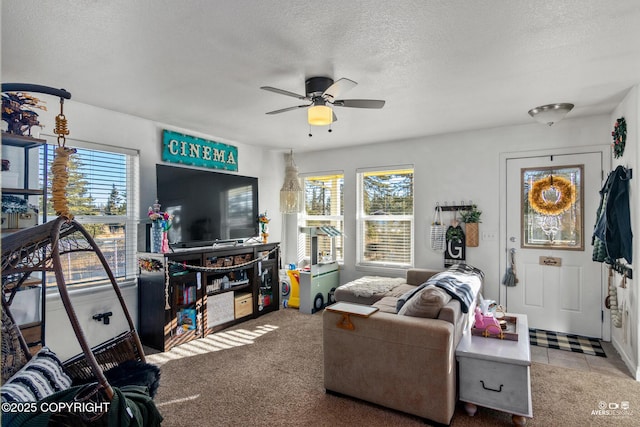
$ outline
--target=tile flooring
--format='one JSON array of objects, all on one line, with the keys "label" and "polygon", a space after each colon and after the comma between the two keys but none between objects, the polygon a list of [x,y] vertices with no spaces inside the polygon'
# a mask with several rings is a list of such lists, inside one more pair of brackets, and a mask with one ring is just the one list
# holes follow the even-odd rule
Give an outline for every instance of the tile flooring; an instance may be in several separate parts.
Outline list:
[{"label": "tile flooring", "polygon": [[531,358],[532,362],[570,368],[580,370],[597,372],[625,377],[632,378],[631,374],[618,353],[611,343],[607,342],[601,342],[603,349],[608,357],[603,357],[595,356],[555,349],[547,348],[531,345]]}]

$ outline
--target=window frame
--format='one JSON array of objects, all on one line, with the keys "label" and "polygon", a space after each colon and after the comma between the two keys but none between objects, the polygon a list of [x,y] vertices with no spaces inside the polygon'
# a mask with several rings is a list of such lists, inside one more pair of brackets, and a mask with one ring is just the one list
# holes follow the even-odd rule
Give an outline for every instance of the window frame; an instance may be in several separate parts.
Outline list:
[{"label": "window frame", "polygon": [[[304,211],[298,215],[298,219],[297,223],[298,227],[307,227],[309,221],[318,221],[339,222],[341,225],[340,230],[344,233],[345,222],[344,219],[344,183],[345,179],[344,170],[336,171],[318,172],[299,175],[302,182],[303,193],[305,198],[304,203]],[[317,179],[336,176],[335,180],[342,179],[342,188],[338,188],[337,200],[341,203],[338,207],[338,211],[342,211],[342,215],[307,215],[306,205],[306,180],[311,179]],[[307,236],[303,233],[298,233],[297,245],[298,247],[298,263],[304,262],[310,262],[310,257],[306,254],[307,243]],[[341,256],[336,255],[336,261],[340,264],[344,264],[344,236],[338,238],[342,239],[341,250]]]},{"label": "window frame", "polygon": [[[377,167],[363,168],[356,169],[356,268],[360,270],[379,271],[391,272],[392,271],[404,270],[414,267],[415,259],[415,169],[413,164],[406,165],[386,166]],[[408,215],[367,215],[364,211],[364,178],[367,173],[390,173],[405,170],[410,170],[413,177],[412,184],[412,213]],[[367,222],[372,220],[387,221],[409,221],[410,225],[410,230],[408,234],[410,239],[409,248],[410,259],[408,263],[404,263],[392,262],[385,260],[379,262],[375,261],[365,260],[365,227]]]},{"label": "window frame", "polygon": [[[71,138],[67,138],[65,146],[72,148],[110,153],[121,154],[125,156],[125,174],[123,187],[127,190],[123,200],[126,204],[127,211],[126,215],[86,215],[74,214],[74,220],[83,225],[92,224],[124,224],[125,229],[124,242],[124,273],[115,277],[117,284],[122,287],[136,281],[138,273],[137,258],[139,211],[139,150],[113,146]],[[83,290],[101,287],[109,283],[106,274],[104,278],[96,278],[74,283],[67,283],[72,290]],[[41,134],[41,138],[46,140],[47,147],[45,151],[50,159],[54,158],[57,145],[57,136]],[[46,195],[41,200],[42,218],[48,222],[54,219],[46,210],[46,202],[51,199],[51,194],[47,191],[51,187],[42,189]],[[47,167],[43,170],[43,164],[39,162],[38,180],[42,186],[43,171],[49,186],[53,178],[49,173],[50,164],[47,158]],[[58,293],[57,286],[47,285],[47,292]],[[114,274],[116,269],[110,265]]]}]

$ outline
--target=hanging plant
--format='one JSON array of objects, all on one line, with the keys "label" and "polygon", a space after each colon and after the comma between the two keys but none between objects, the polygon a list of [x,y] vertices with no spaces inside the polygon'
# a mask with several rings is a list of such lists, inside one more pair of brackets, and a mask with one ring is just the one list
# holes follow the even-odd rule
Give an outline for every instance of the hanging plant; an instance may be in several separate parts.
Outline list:
[{"label": "hanging plant", "polygon": [[461,227],[457,226],[456,228],[452,226],[447,229],[446,234],[446,240],[451,241],[455,241],[462,242],[462,241],[465,237],[464,233]]},{"label": "hanging plant", "polygon": [[482,222],[480,219],[482,212],[477,209],[477,205],[473,204],[475,205],[471,205],[470,209],[466,210],[460,210],[461,221],[465,223],[478,223]]},{"label": "hanging plant", "polygon": [[[551,175],[533,182],[532,187],[528,195],[528,199],[531,207],[537,212],[544,215],[553,216],[560,215],[571,207],[576,202],[576,190],[575,185],[571,183],[568,179],[558,176]],[[549,192],[555,190],[556,194],[555,200],[547,200]]]},{"label": "hanging plant", "polygon": [[623,155],[625,148],[627,131],[625,118],[623,117],[617,119],[612,132],[614,157],[619,159]]}]

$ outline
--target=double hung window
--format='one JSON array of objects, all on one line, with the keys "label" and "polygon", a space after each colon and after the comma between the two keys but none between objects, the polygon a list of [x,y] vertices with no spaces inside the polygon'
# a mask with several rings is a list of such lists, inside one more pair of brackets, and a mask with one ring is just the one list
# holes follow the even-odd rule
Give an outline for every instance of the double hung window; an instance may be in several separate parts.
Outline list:
[{"label": "double hung window", "polygon": [[[344,228],[344,202],[343,197],[344,177],[343,173],[337,173],[318,176],[308,176],[303,178],[303,185],[305,197],[305,212],[300,216],[299,225],[307,227],[332,226],[342,232]],[[310,255],[310,239],[304,233],[300,233],[298,244],[298,260],[309,259]],[[321,253],[329,254],[331,250],[331,238],[327,236],[318,236],[318,248]],[[336,260],[343,261],[343,235],[336,238]]]},{"label": "double hung window", "polygon": [[[114,275],[118,281],[134,278],[136,273],[137,225],[138,212],[137,201],[138,175],[138,155],[136,151],[99,145],[68,139],[65,146],[76,148],[76,153],[70,156],[68,164],[68,184],[66,188],[66,197],[70,212],[78,222],[82,224],[98,245],[106,258]],[[67,283],[76,287],[106,283],[108,277],[95,255],[90,252],[65,253],[63,261]],[[56,217],[52,201],[52,183],[53,177],[51,169],[57,145],[52,138],[49,145],[40,147],[40,184],[42,188],[46,178],[46,202],[45,211],[42,215],[43,220],[50,220]],[[55,286],[53,275],[47,275],[47,286]]]},{"label": "double hung window", "polygon": [[363,266],[390,268],[405,268],[413,266],[414,204],[414,172],[412,167],[401,167],[387,170],[359,170],[357,174],[357,226],[358,242],[357,249],[358,265]]}]

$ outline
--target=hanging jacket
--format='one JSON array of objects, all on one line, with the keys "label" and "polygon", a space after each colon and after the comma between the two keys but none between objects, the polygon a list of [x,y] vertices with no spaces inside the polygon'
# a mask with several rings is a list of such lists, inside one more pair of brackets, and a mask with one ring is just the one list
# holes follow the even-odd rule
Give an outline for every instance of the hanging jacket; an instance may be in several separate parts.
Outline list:
[{"label": "hanging jacket", "polygon": [[630,265],[632,261],[632,237],[629,202],[629,178],[627,169],[619,165],[614,171],[610,173],[601,191],[601,204],[597,221],[594,231],[594,242],[602,241],[606,250],[607,258],[605,262],[610,263],[623,257]]}]

